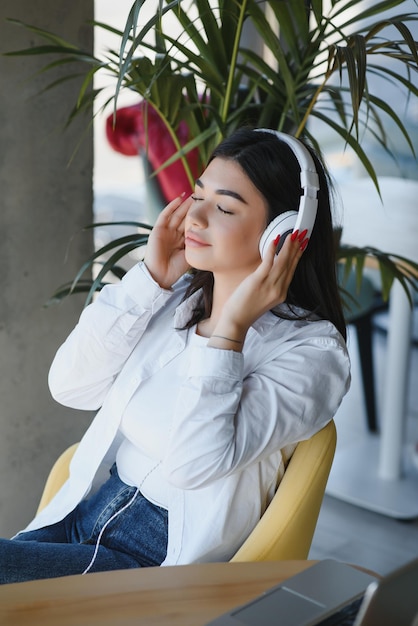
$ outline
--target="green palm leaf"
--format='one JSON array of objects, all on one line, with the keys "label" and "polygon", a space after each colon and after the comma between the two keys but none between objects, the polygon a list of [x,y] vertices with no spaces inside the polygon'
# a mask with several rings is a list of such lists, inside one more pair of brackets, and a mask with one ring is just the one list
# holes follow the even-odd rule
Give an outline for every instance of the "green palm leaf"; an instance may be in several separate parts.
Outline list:
[{"label": "green palm leaf", "polygon": [[[385,81],[417,97],[418,48],[409,26],[418,20],[418,12],[401,12],[406,0],[383,0],[365,5],[357,0],[314,0],[270,1],[246,0],[220,0],[216,3],[205,0],[159,0],[157,12],[147,21],[142,19],[142,9],[147,0],[135,0],[122,31],[97,21],[95,25],[121,37],[119,50],[106,50],[97,58],[53,33],[15,20],[16,26],[29,29],[44,45],[8,53],[12,55],[44,55],[50,59],[41,71],[48,72],[59,66],[78,63],[76,71],[52,82],[47,88],[53,88],[65,80],[79,79],[79,65],[84,63],[86,68],[69,121],[84,111],[89,111],[100,90],[92,88],[94,77],[103,71],[115,77],[115,90],[106,103],[113,101],[115,109],[120,91],[127,88],[148,101],[156,108],[178,151],[160,167],[165,167],[180,158],[188,172],[187,153],[197,147],[203,164],[218,141],[243,123],[271,127],[309,137],[315,146],[319,143],[309,120],[318,119],[351,149],[378,189],[378,180],[373,163],[362,144],[366,132],[391,156],[390,138],[386,129],[389,120],[397,129],[414,155],[413,142],[398,110],[373,91],[371,78]],[[370,254],[378,260],[385,295],[396,278],[408,289],[414,282],[401,259],[369,249],[350,253],[344,249],[348,263],[356,263],[358,277],[362,274],[365,255]],[[133,246],[142,245],[140,236],[133,235],[117,244],[105,247],[85,262],[72,285],[73,290],[87,287],[82,276],[102,254],[112,254],[89,289],[100,289],[106,272]],[[244,43],[243,30],[247,22],[252,26],[269,54],[269,58]],[[180,121],[188,123],[192,139],[184,146],[180,146],[176,133]],[[166,25],[167,16],[177,21],[181,33],[177,38]],[[266,16],[267,5],[279,25],[278,32]],[[396,8],[399,14],[389,16]]]}]

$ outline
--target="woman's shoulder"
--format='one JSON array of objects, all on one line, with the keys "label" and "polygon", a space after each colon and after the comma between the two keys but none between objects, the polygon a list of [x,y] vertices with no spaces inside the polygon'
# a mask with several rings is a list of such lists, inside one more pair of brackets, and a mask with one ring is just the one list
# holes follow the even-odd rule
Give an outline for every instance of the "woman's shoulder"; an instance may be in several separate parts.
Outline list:
[{"label": "woman's shoulder", "polygon": [[306,373],[315,371],[317,376],[335,375],[344,380],[349,378],[350,359],[344,338],[333,324],[328,320],[313,318],[296,318],[292,319],[280,318],[270,312],[260,319],[261,324],[258,328],[254,327],[254,332],[247,347],[248,363],[249,370],[253,367],[286,369],[288,373],[293,372]]},{"label": "woman's shoulder", "polygon": [[296,337],[305,338],[321,338],[319,337],[334,339],[339,343],[345,344],[345,340],[333,323],[329,320],[321,318],[316,314],[297,307],[290,307],[286,305],[282,305],[264,315],[264,323],[260,326],[265,328],[266,334],[270,335],[269,339],[276,338],[283,341]]}]

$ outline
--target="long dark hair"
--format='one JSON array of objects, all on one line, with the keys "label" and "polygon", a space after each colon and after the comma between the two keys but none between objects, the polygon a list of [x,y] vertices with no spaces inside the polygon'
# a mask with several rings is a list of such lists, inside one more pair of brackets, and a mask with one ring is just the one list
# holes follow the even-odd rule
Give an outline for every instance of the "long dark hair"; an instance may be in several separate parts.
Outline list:
[{"label": "long dark hair", "polygon": [[[309,243],[299,262],[289,289],[286,302],[292,311],[295,307],[299,307],[324,319],[330,320],[345,339],[346,329],[336,274],[336,254],[330,202],[331,186],[328,174],[321,159],[311,147],[304,143],[314,159],[319,178],[318,207],[316,219]],[[221,142],[213,152],[209,162],[215,158],[231,159],[237,163],[264,197],[268,208],[268,223],[283,212],[291,210],[298,210],[301,193],[300,178],[300,166],[291,148],[272,133],[242,128]],[[213,276],[209,271],[193,270],[193,277],[186,294],[186,298],[201,288],[203,294],[200,304],[195,310],[187,328],[210,316],[212,306]],[[281,317],[289,317],[279,310],[272,311]]]}]

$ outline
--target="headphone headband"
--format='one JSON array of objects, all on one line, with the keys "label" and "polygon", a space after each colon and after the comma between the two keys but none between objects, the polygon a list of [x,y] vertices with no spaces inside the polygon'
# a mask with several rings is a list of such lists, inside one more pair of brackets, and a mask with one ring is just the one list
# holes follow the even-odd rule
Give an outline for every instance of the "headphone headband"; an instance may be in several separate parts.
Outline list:
[{"label": "headphone headband", "polygon": [[263,132],[267,132],[275,135],[280,140],[287,144],[292,150],[297,160],[301,170],[300,176],[301,186],[304,191],[304,196],[317,199],[317,193],[319,189],[319,179],[313,158],[310,153],[300,140],[288,134],[272,129],[264,128],[260,128],[256,131]]},{"label": "headphone headband", "polygon": [[290,147],[298,162],[300,169],[300,182],[303,193],[300,198],[299,207],[298,211],[289,211],[280,215],[269,225],[260,242],[260,249],[262,257],[265,248],[270,240],[278,234],[284,235],[290,232],[298,230],[300,231],[307,230],[307,236],[310,237],[314,224],[316,216],[318,203],[319,179],[315,164],[310,153],[300,140],[294,137],[276,130],[265,128],[258,128],[257,131],[271,133]]}]

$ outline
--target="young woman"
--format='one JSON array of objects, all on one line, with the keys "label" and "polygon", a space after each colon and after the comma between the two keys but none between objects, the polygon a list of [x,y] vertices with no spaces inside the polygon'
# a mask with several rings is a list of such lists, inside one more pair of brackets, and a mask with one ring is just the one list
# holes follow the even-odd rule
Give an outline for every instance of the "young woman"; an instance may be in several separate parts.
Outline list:
[{"label": "young woman", "polygon": [[301,195],[301,168],[292,148],[276,134],[268,131],[241,129],[220,144],[200,178],[191,197],[176,198],[162,211],[149,238],[145,258],[117,284],[105,287],[95,302],[84,310],[78,324],[58,352],[50,370],[50,391],[59,402],[78,409],[99,410],[73,457],[70,478],[52,501],[25,530],[11,540],[0,540],[0,579],[1,583],[116,569],[229,560],[259,521],[275,490],[286,461],[298,441],[309,438],[331,420],[349,386],[349,359],[346,351],[344,322],[337,285],[329,191],[323,166],[309,147],[319,178],[318,207],[312,235],[297,231],[287,237],[276,255],[278,241],[271,241],[262,260],[258,245],[267,225],[280,213],[298,209]]}]

